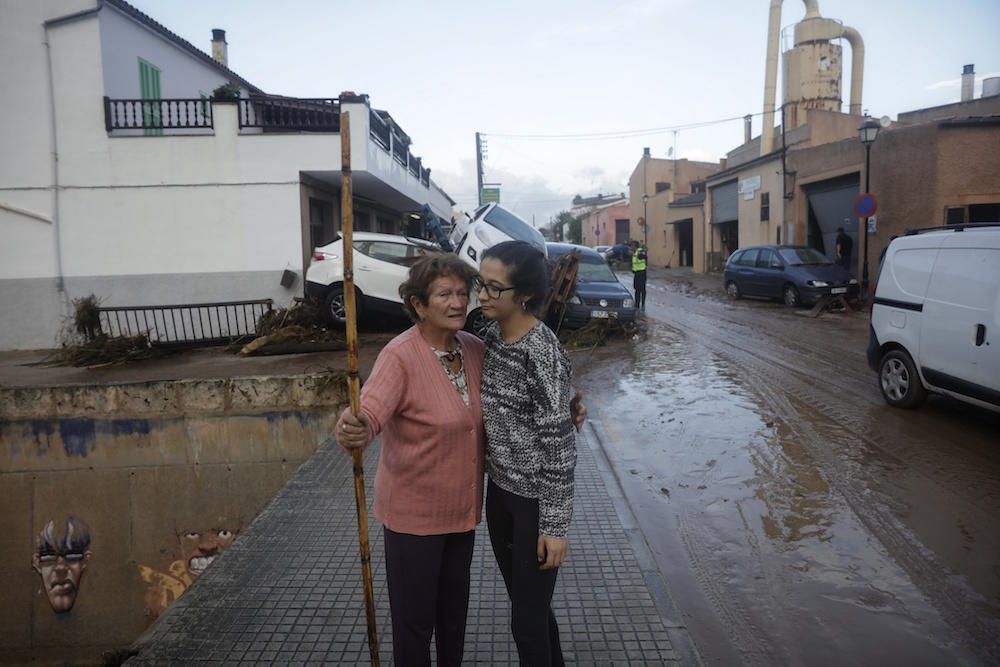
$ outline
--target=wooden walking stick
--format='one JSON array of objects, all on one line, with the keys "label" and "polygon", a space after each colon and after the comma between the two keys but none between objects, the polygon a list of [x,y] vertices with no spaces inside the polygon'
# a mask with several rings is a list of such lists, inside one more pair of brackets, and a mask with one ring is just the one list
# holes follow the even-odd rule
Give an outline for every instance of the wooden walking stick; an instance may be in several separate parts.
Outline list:
[{"label": "wooden walking stick", "polygon": [[[346,319],[346,332],[348,359],[348,389],[351,411],[356,418],[360,412],[360,387],[358,353],[357,314],[353,276],[353,216],[349,113],[342,110],[340,114],[340,128],[342,163],[341,199],[344,277],[344,299]],[[376,667],[380,664],[373,589],[362,450],[355,448],[352,452],[356,507],[367,620],[368,640],[371,664]]]}]

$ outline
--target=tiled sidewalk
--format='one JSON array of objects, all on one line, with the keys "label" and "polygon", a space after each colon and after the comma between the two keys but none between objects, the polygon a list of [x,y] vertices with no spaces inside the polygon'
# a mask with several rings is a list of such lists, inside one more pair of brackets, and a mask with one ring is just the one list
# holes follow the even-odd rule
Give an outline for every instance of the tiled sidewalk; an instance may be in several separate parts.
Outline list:
[{"label": "tiled sidewalk", "polygon": [[[328,443],[303,465],[242,535],[197,582],[136,644],[140,653],[126,664],[130,666],[190,664],[361,665],[369,663],[350,462],[339,448]],[[686,631],[671,619],[677,618],[604,458],[590,426],[580,436],[574,521],[570,541],[570,558],[560,571],[553,605],[559,621],[565,656],[569,664],[606,665],[698,664]],[[491,551],[484,521],[477,532],[465,657],[466,664],[517,664],[517,655],[509,630],[509,602]],[[391,634],[380,524],[372,516],[370,525],[374,581],[382,664],[391,664]],[[378,452],[374,446],[365,454],[369,505]]]}]

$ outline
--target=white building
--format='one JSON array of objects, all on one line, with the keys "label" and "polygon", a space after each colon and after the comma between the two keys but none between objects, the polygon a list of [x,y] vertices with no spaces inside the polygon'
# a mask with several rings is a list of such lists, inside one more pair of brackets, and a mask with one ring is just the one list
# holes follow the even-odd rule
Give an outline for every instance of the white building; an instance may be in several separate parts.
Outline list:
[{"label": "white building", "polygon": [[[454,203],[430,178],[430,173],[410,151],[410,140],[387,113],[371,108],[366,95],[314,100],[269,96],[227,68],[224,31],[214,30],[213,59],[122,0],[0,0],[0,148],[0,350],[52,347],[73,300],[93,293],[107,306],[184,304],[271,298],[279,306],[302,294],[304,273],[313,247],[328,242],[339,228],[341,151],[340,108],[349,111],[356,229],[396,232],[425,204],[447,221]],[[240,89],[239,101],[210,101],[214,89],[229,82]],[[279,283],[287,269],[297,278],[286,288]]]}]

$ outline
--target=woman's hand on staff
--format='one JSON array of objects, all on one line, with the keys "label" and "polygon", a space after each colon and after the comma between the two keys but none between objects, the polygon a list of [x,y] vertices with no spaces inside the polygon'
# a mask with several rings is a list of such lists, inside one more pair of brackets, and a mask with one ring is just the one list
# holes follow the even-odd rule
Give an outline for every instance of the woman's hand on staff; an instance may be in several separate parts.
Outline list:
[{"label": "woman's hand on staff", "polygon": [[367,417],[362,413],[357,417],[352,414],[350,407],[346,407],[341,414],[335,427],[335,437],[339,445],[347,450],[351,450],[363,448],[367,445],[371,438],[371,429]]},{"label": "woman's hand on staff", "polygon": [[570,410],[572,419],[577,432],[581,431],[588,414],[586,406],[582,404],[583,391],[577,391],[570,403]]},{"label": "woman's hand on staff", "polygon": [[568,549],[567,539],[564,537],[556,537],[542,534],[538,536],[537,549],[537,554],[540,570],[547,570],[559,567],[565,560]]}]

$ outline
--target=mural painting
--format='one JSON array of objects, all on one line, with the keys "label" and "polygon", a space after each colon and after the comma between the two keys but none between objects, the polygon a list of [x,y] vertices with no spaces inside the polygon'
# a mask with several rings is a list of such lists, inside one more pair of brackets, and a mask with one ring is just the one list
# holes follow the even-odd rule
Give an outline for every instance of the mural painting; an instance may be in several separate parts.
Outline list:
[{"label": "mural painting", "polygon": [[57,613],[67,613],[73,608],[80,590],[84,573],[91,557],[90,545],[91,541],[90,530],[86,523],[78,517],[71,515],[65,519],[65,523],[57,525],[54,520],[50,520],[35,538],[35,551],[32,558],[33,569],[40,575],[43,589],[53,610]]},{"label": "mural painting", "polygon": [[137,567],[141,578],[147,587],[144,597],[146,616],[151,620],[155,619],[187,589],[236,538],[239,529],[220,528],[216,527],[206,530],[187,530],[176,533],[177,541],[176,547],[181,557],[173,561],[163,569],[158,569],[140,563]]}]

